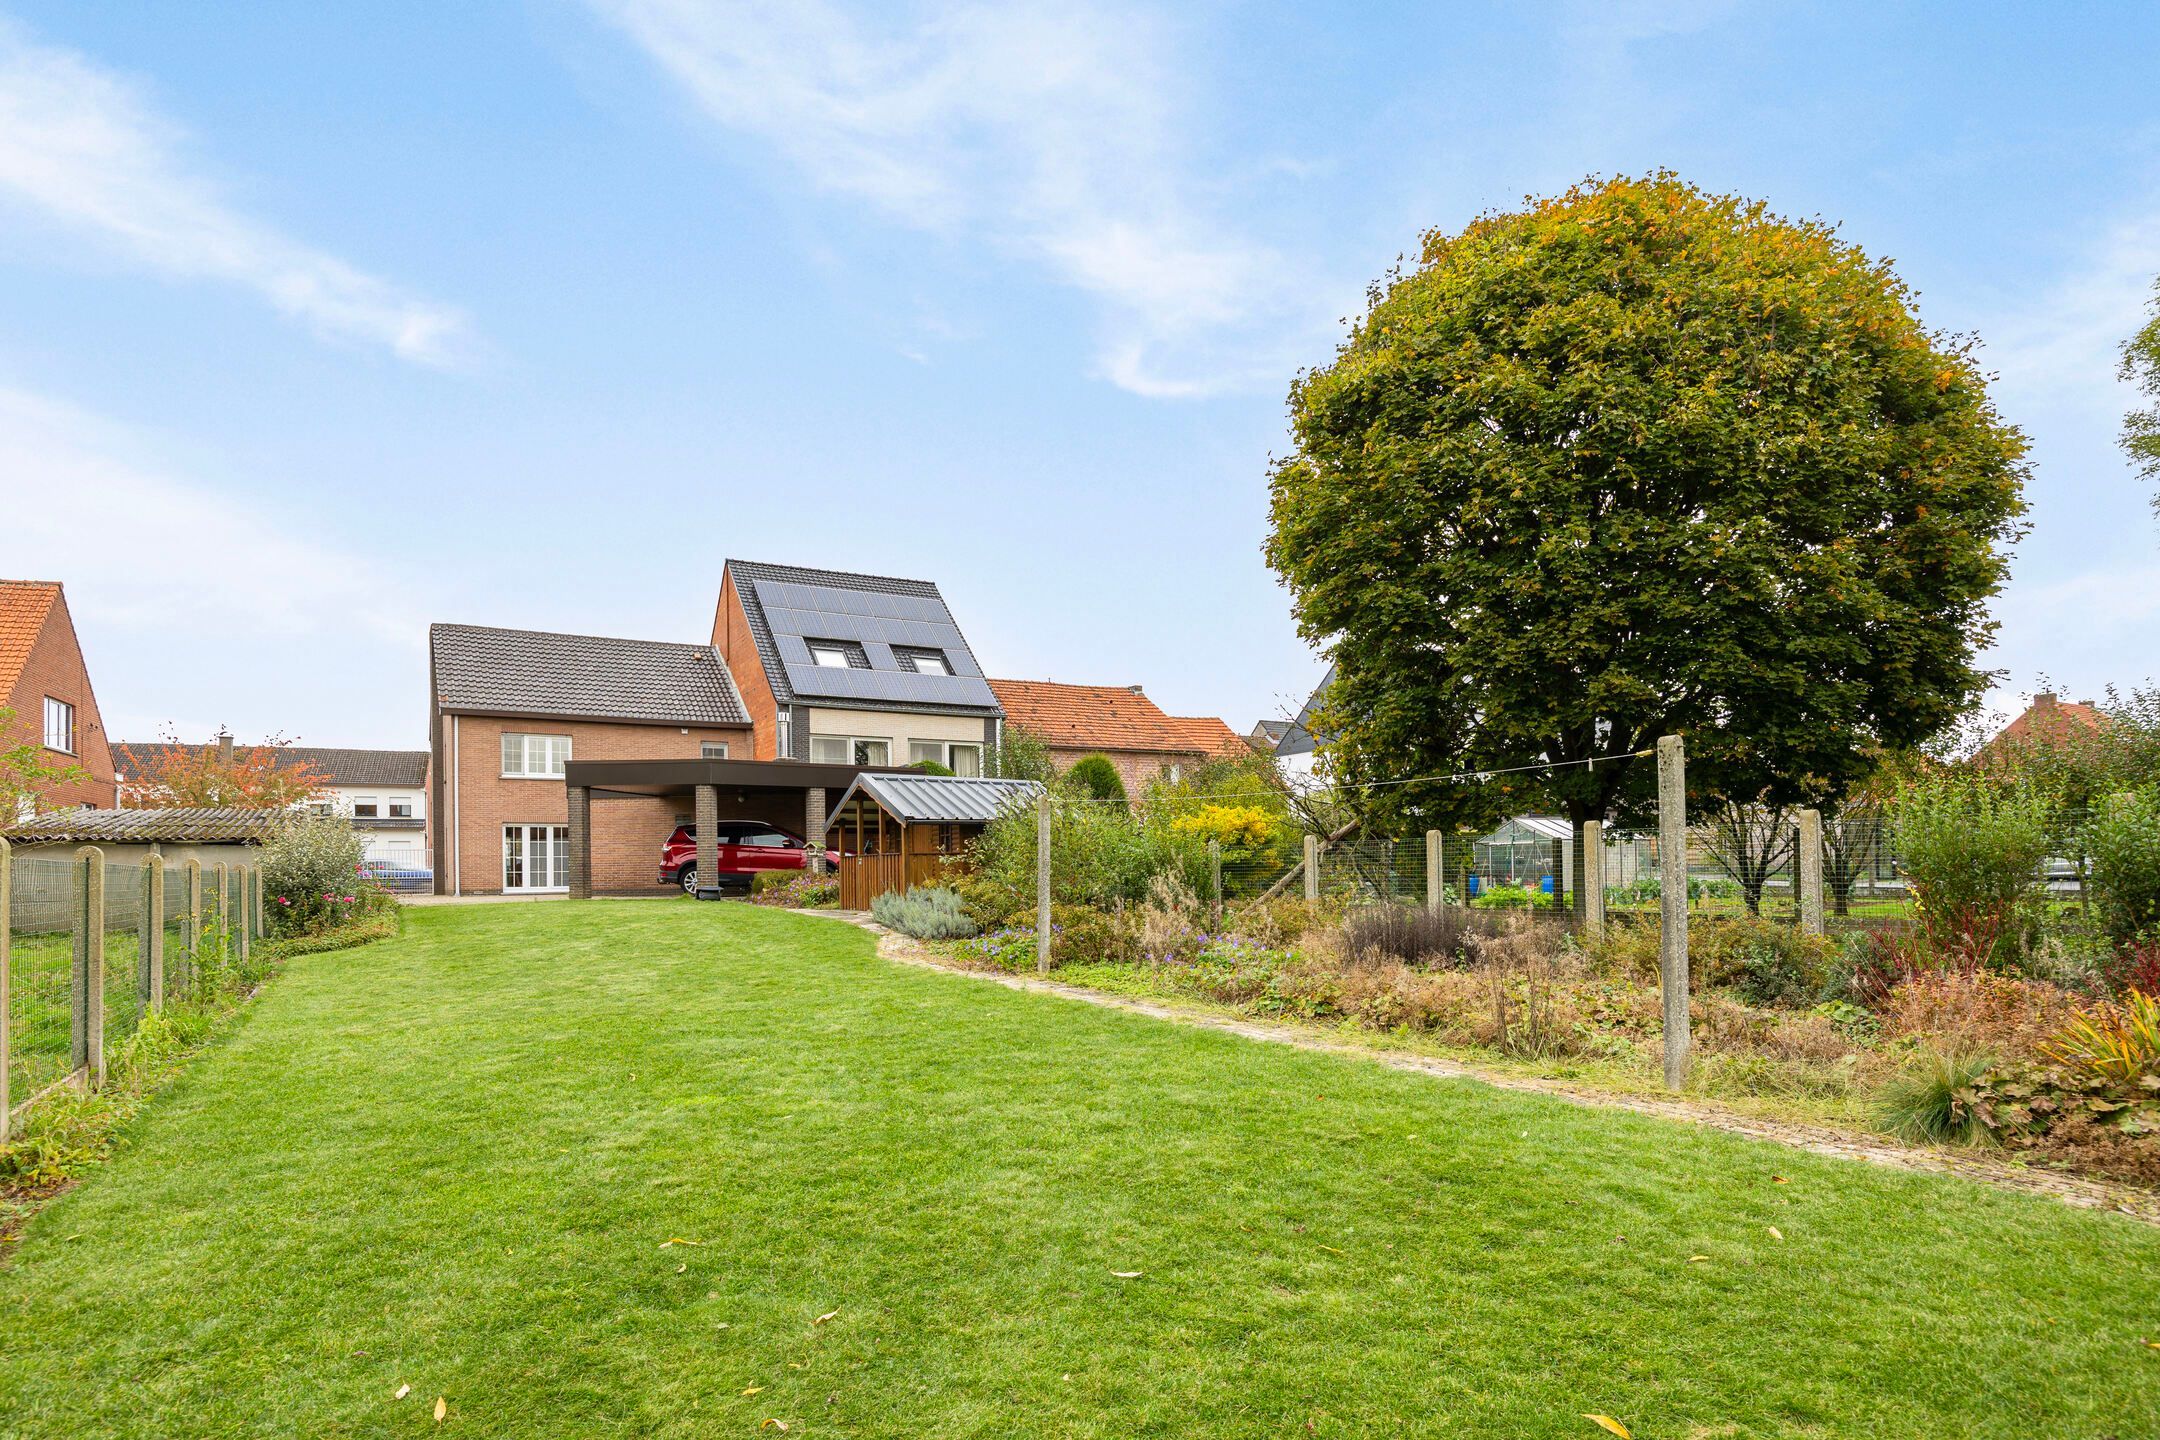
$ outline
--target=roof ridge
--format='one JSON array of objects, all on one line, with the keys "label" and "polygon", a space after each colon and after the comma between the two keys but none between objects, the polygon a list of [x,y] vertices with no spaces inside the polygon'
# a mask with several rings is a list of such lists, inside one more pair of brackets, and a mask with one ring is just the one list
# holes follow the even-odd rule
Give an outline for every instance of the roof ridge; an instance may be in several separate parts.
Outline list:
[{"label": "roof ridge", "polygon": [[745,567],[753,571],[762,570],[808,576],[819,576],[842,580],[870,581],[892,584],[921,586],[943,598],[935,582],[918,578],[875,574],[868,572],[844,571],[772,562],[741,560],[730,557],[723,562],[724,573],[729,567]]},{"label": "roof ridge", "polygon": [[712,651],[716,649],[709,641],[687,641],[653,640],[636,637],[592,634],[583,632],[549,631],[472,624],[463,622],[432,622],[429,628],[431,636],[438,632],[460,631],[474,633],[580,640],[594,640],[614,643],[665,646],[678,649]]}]

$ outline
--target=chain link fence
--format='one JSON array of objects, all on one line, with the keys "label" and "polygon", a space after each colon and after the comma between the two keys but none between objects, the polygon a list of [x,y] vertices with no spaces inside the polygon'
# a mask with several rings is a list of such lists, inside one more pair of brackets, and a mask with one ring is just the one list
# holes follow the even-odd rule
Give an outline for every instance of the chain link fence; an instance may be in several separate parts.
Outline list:
[{"label": "chain link fence", "polygon": [[12,1135],[24,1110],[61,1085],[92,1087],[103,1084],[109,1063],[139,1030],[146,1015],[167,1005],[204,999],[207,987],[229,971],[246,975],[252,950],[264,933],[259,869],[246,862],[174,863],[157,854],[136,862],[111,861],[94,845],[64,855],[42,850],[19,855],[0,839],[0,1140]]}]

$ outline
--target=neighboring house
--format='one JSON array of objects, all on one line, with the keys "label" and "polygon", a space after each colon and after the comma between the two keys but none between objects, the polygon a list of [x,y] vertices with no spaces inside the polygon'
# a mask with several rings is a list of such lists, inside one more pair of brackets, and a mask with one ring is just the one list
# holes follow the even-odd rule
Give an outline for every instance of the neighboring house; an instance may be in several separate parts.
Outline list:
[{"label": "neighboring house", "polygon": [[416,871],[428,869],[431,849],[428,792],[429,752],[422,750],[383,750],[304,746],[236,747],[228,735],[208,746],[174,745],[163,742],[116,742],[113,749],[120,782],[138,780],[154,771],[160,755],[174,748],[202,753],[219,750],[228,764],[241,754],[268,750],[277,769],[306,769],[322,779],[319,801],[350,820],[365,842],[364,859],[392,869]]},{"label": "neighboring house", "polygon": [[1310,781],[1314,775],[1320,738],[1314,734],[1315,717],[1334,678],[1334,668],[1332,664],[1277,742],[1273,752],[1285,777],[1295,782]]},{"label": "neighboring house", "polygon": [[930,582],[727,560],[712,630],[712,643],[737,679],[755,736],[755,758],[869,766],[935,761],[961,776],[978,776],[998,740],[1001,709],[937,587]]},{"label": "neighboring house", "polygon": [[2053,693],[2042,692],[2034,695],[2029,706],[1977,752],[1975,758],[1983,763],[2014,756],[2021,749],[2054,745],[2096,733],[2106,722],[2106,717],[2093,702],[2063,702]]},{"label": "neighboring house", "polygon": [[1248,742],[1256,751],[1273,754],[1294,725],[1292,720],[1263,719],[1257,722],[1246,738]]},{"label": "neighboring house", "polygon": [[[572,759],[650,760],[747,758],[758,749],[752,720],[728,666],[715,646],[437,624],[430,628],[432,814],[434,818],[436,891],[451,894],[567,892],[569,884],[568,801],[563,768]],[[641,795],[594,806],[590,881],[598,890],[649,891],[655,886],[662,844],[677,824],[690,822],[673,799]],[[800,812],[772,818],[794,829],[804,824]]]},{"label": "neighboring house", "polygon": [[40,809],[118,805],[113,759],[61,583],[0,580],[0,705],[14,712],[16,733],[2,738],[9,746],[25,741],[40,743],[51,766],[74,765],[87,773],[84,780],[55,788],[43,797]]},{"label": "neighboring house", "polygon": [[1045,741],[1055,764],[1065,769],[1086,755],[1102,753],[1114,763],[1129,793],[1137,794],[1156,779],[1178,779],[1185,768],[1206,759],[1252,754],[1252,746],[1217,717],[1171,717],[1145,695],[1141,686],[1090,686],[1055,682],[995,679],[988,682],[1010,723]]}]

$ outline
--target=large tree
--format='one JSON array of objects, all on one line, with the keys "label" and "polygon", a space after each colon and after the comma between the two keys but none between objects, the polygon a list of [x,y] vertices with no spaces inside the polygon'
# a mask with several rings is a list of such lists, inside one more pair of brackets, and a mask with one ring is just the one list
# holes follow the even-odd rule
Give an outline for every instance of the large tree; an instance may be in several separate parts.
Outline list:
[{"label": "large tree", "polygon": [[2126,417],[2121,441],[2141,476],[2156,486],[2153,507],[2160,513],[2160,280],[2155,280],[2151,317],[2124,345],[2119,376],[2137,387],[2151,403],[2146,408],[2131,411]]},{"label": "large tree", "polygon": [[1529,799],[1558,806],[1575,822],[1640,812],[1649,768],[1633,758],[1666,732],[1687,734],[1692,792],[1740,803],[1826,802],[1865,774],[1877,749],[1914,744],[1956,716],[1986,685],[1974,659],[1993,628],[1985,613],[2020,525],[2026,440],[1991,407],[1970,341],[1926,330],[1896,274],[1816,221],[1792,221],[1662,174],[1597,182],[1427,238],[1420,266],[1385,277],[1333,363],[1299,377],[1290,394],[1295,450],[1274,467],[1268,558],[1291,589],[1302,634],[1331,651],[1337,671],[1321,718],[1333,774],[1350,783],[1597,759],[1601,763],[1467,785],[1404,785],[1371,792],[1375,809],[1470,826]]}]

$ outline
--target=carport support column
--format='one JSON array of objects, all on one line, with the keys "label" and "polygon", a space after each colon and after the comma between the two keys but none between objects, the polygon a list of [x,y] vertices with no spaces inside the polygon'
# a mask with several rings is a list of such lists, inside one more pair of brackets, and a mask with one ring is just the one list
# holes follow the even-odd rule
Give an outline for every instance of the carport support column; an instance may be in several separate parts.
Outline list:
[{"label": "carport support column", "polygon": [[718,886],[717,829],[719,823],[717,786],[709,784],[695,785],[696,878],[698,889],[711,889]]},{"label": "carport support column", "polygon": [[812,849],[809,861],[810,870],[813,875],[823,875],[827,869],[823,849],[826,832],[827,807],[826,790],[822,787],[810,787],[805,793],[804,837]]},{"label": "carport support column", "polygon": [[568,864],[569,898],[576,900],[589,900],[592,896],[592,864],[590,827],[591,811],[590,787],[573,785],[568,787]]}]

